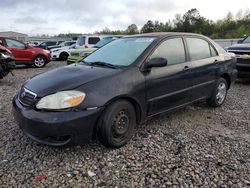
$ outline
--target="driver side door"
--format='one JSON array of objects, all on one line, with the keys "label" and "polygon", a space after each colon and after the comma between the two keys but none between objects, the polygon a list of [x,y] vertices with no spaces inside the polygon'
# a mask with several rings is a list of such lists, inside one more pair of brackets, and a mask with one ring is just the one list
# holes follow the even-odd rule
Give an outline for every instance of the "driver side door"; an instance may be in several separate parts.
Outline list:
[{"label": "driver side door", "polygon": [[150,56],[149,59],[158,58],[165,58],[168,62],[167,66],[163,67],[152,67],[145,75],[146,80],[147,102],[147,112],[148,116],[154,115],[163,112],[176,108],[188,103],[190,99],[192,87],[192,78],[190,75],[191,62],[187,62],[186,51],[182,37],[175,37],[173,38],[169,38],[162,42],[154,51]]}]

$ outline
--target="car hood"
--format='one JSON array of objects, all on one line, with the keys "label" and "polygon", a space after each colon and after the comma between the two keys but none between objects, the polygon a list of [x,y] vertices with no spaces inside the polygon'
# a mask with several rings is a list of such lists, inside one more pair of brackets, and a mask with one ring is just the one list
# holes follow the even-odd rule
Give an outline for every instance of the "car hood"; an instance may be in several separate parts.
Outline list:
[{"label": "car hood", "polygon": [[250,43],[247,43],[243,44],[236,44],[231,46],[226,49],[228,50],[249,50],[250,52]]},{"label": "car hood", "polygon": [[71,51],[71,54],[78,53],[82,53],[87,52],[85,53],[90,53],[96,50],[98,48],[86,48],[82,49],[76,49],[75,51]]},{"label": "car hood", "polygon": [[90,82],[113,74],[118,73],[122,70],[120,69],[115,69],[99,67],[93,67],[81,64],[74,64],[72,65],[71,65],[55,69],[38,75],[30,79],[24,86],[26,88],[37,94],[38,97],[41,97],[61,91],[68,90],[72,90],[82,85]]}]

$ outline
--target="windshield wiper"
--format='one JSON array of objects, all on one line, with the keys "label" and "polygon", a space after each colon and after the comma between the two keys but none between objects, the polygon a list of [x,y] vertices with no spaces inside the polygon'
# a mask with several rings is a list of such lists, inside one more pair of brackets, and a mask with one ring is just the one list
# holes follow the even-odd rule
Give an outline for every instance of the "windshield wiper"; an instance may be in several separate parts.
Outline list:
[{"label": "windshield wiper", "polygon": [[116,69],[118,66],[108,63],[100,61],[95,61],[97,62],[88,62],[88,65],[93,66],[101,66],[111,68]]}]

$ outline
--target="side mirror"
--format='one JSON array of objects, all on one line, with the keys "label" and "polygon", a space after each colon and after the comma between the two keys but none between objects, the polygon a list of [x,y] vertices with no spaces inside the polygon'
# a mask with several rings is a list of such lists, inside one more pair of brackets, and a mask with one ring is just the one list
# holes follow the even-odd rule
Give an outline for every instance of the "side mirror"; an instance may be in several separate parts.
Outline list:
[{"label": "side mirror", "polygon": [[167,65],[167,59],[163,58],[152,58],[154,59],[150,59],[148,63],[146,65],[147,68],[158,67],[163,67]]},{"label": "side mirror", "polygon": [[243,40],[237,40],[239,41],[236,43],[241,44],[243,43]]},{"label": "side mirror", "polygon": [[0,45],[3,45],[3,43],[1,39],[0,41]]}]

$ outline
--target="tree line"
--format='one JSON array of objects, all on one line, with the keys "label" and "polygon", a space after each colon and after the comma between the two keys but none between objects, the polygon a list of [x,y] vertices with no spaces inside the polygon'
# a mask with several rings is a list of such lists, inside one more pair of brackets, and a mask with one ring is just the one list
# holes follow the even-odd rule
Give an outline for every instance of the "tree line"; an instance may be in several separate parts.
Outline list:
[{"label": "tree line", "polygon": [[[230,11],[224,19],[215,22],[204,17],[200,13],[195,7],[194,9],[188,10],[184,15],[178,14],[176,15],[174,20],[170,21],[170,20],[164,23],[157,21],[148,20],[140,30],[135,23],[128,26],[126,30],[111,30],[107,27],[100,31],[94,33],[99,34],[104,34],[123,35],[127,35],[143,33],[158,32],[189,32],[201,34],[208,36],[214,39],[223,38],[241,38],[245,36],[250,34],[250,11],[248,10],[244,12],[241,10],[234,16]],[[65,34],[60,34],[61,36]]]}]

